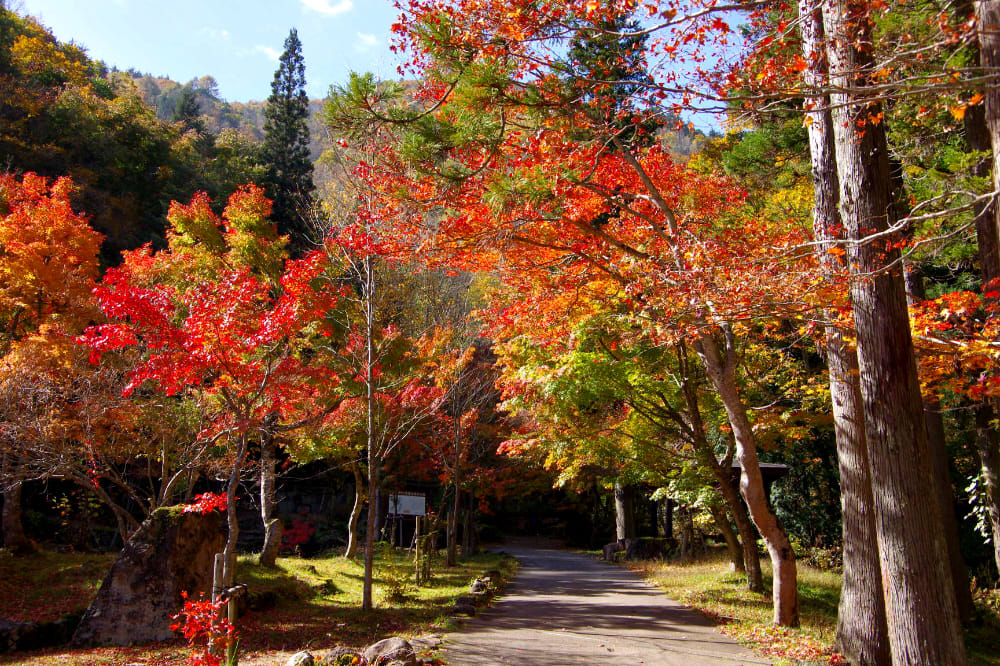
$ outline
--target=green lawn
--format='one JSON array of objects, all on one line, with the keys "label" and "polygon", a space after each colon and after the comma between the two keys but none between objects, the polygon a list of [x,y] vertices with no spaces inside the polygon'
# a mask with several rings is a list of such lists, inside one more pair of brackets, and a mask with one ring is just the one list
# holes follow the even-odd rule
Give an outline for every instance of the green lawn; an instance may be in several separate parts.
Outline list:
[{"label": "green lawn", "polygon": [[[237,578],[255,592],[273,591],[278,595],[279,605],[267,611],[246,613],[239,621],[241,664],[254,665],[273,664],[295,652],[306,649],[321,651],[338,645],[361,646],[389,636],[414,636],[448,629],[447,613],[455,597],[466,592],[471,579],[490,569],[499,569],[509,578],[516,569],[516,561],[492,554],[477,555],[460,561],[458,567],[446,568],[442,557],[433,560],[431,583],[424,587],[406,587],[404,599],[388,600],[383,597],[396,581],[412,581],[412,564],[405,551],[381,550],[378,554],[375,582],[376,608],[368,613],[360,610],[363,565],[334,555],[307,559],[279,558],[277,570],[265,570],[255,566],[253,557],[241,557]],[[23,558],[4,557],[0,562],[0,616],[21,620],[49,620],[86,607],[109,567],[113,556],[75,555],[49,553]],[[55,649],[36,653],[0,654],[0,664],[22,664],[26,666],[75,665],[183,664],[189,652],[179,639],[168,643],[137,647],[78,650]]]},{"label": "green lawn", "polygon": [[[720,622],[722,631],[751,646],[780,664],[816,664],[838,663],[832,651],[840,592],[840,574],[818,570],[800,562],[798,566],[801,626],[798,630],[781,629],[771,626],[771,597],[750,593],[744,589],[742,579],[730,571],[725,552],[715,552],[696,562],[643,562],[629,564],[670,596]],[[980,593],[977,600],[978,620],[966,630],[966,641],[971,664],[975,666],[1000,666],[1000,593],[993,591]],[[769,562],[762,561],[767,586],[771,582]]]}]

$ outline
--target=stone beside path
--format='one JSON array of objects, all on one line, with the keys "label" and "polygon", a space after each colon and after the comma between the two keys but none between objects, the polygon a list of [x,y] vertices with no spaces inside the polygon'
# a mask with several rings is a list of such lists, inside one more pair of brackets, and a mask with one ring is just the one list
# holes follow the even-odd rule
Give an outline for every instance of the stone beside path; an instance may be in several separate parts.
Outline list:
[{"label": "stone beside path", "polygon": [[670,599],[629,570],[558,548],[555,543],[524,540],[507,542],[502,548],[521,561],[521,570],[496,604],[465,624],[461,630],[445,636],[443,652],[438,655],[450,666],[469,666],[513,664],[520,666],[605,665],[644,664],[660,666],[726,666],[771,664],[714,629],[704,617]]}]

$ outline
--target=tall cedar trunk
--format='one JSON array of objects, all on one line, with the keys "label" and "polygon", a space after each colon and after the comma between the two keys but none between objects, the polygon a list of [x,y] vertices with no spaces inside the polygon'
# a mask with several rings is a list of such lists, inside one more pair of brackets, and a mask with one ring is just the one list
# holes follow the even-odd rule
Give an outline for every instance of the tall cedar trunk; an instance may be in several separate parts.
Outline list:
[{"label": "tall cedar trunk", "polygon": [[[972,617],[974,608],[967,567],[961,553],[958,526],[956,516],[954,491],[951,479],[946,433],[938,399],[934,395],[923,397],[923,413],[928,442],[935,497],[941,512],[943,536],[948,552],[950,573],[955,594],[960,620],[964,622]],[[897,220],[908,217],[911,211],[903,177],[902,165],[896,160],[890,160],[890,166],[894,212]],[[904,282],[908,305],[927,300],[923,273],[918,265],[909,261],[904,261]],[[913,229],[908,226],[905,231],[906,237],[912,239]]]},{"label": "tall cedar trunk", "polygon": [[352,559],[356,557],[359,546],[358,533],[358,526],[366,497],[364,481],[361,471],[360,465],[354,460],[351,464],[351,470],[353,474],[355,483],[355,498],[351,513],[349,518],[347,527],[348,543],[344,557],[347,559]]},{"label": "tall cedar trunk", "polygon": [[709,507],[709,511],[717,527],[722,534],[725,541],[730,558],[732,571],[741,572],[745,572],[745,567],[742,547],[733,528],[726,510],[723,506],[713,505]]},{"label": "tall cedar trunk", "polygon": [[3,545],[7,550],[18,554],[31,552],[33,549],[23,530],[21,497],[22,493],[22,483],[19,477],[16,459],[12,454],[4,453],[3,458],[2,472],[0,479],[4,479],[7,485],[3,493],[2,526]]},{"label": "tall cedar trunk", "polygon": [[282,541],[283,525],[277,514],[276,487],[276,443],[272,434],[265,431],[261,441],[260,501],[261,515],[265,531],[264,542],[259,560],[260,565],[264,567],[275,567]]},{"label": "tall cedar trunk", "polygon": [[1000,534],[1000,480],[996,475],[1000,465],[1000,443],[998,439],[995,425],[989,418],[993,410],[981,410],[976,410],[976,440],[981,462],[981,472],[980,477],[985,497],[985,502],[994,544],[994,557],[998,571],[1000,571],[1000,549],[996,543]]},{"label": "tall cedar trunk", "polygon": [[623,486],[621,482],[616,480],[614,488],[616,530],[616,538],[620,540],[623,539],[632,539],[636,537],[635,531],[634,508],[633,502],[634,496],[634,488],[630,486]]},{"label": "tall cedar trunk", "polygon": [[[980,454],[981,476],[988,513],[991,517],[994,555],[997,566],[1000,571],[1000,479],[1000,443],[996,436],[994,421],[1000,411],[999,401],[977,407],[977,447]],[[994,191],[1000,187],[1000,89],[993,85],[985,91],[984,107],[971,107],[966,118],[966,135],[972,150],[992,151],[992,176]],[[1000,278],[1000,207],[994,201],[986,210],[977,210],[976,225],[980,268],[984,284]],[[976,9],[979,20],[979,57],[981,66],[994,72],[1000,65],[1000,1],[976,2]],[[989,166],[984,163],[978,175],[986,175]]]},{"label": "tall cedar trunk", "polygon": [[[830,323],[825,330],[832,407],[835,427],[842,515],[843,571],[836,635],[836,648],[857,666],[881,666],[891,663],[874,516],[871,511],[873,500],[856,353],[846,340],[841,328]],[[828,277],[833,280],[843,269],[842,262],[830,251],[833,241],[844,238],[839,215],[839,187],[828,98],[820,98],[814,104],[815,111],[808,112],[808,130],[814,191],[813,227],[817,256]],[[822,16],[813,0],[799,0],[804,59],[808,66],[804,74],[807,85],[820,89],[826,85]],[[836,314],[828,311],[825,316],[832,321]]]},{"label": "tall cedar trunk", "polygon": [[733,431],[736,443],[736,457],[741,467],[740,490],[753,521],[766,544],[772,565],[773,577],[773,622],[778,625],[794,627],[799,625],[796,561],[794,553],[788,538],[769,505],[757,456],[757,443],[745,406],[738,392],[735,373],[736,358],[731,335],[726,329],[726,346],[724,355],[713,335],[705,331],[698,340],[696,349],[705,367],[706,373],[722,403]]},{"label": "tall cedar trunk", "polygon": [[665,498],[662,500],[663,516],[663,528],[665,538],[669,539],[673,538],[673,516],[674,504],[672,498]]},{"label": "tall cedar trunk", "polygon": [[[849,254],[852,270],[860,275],[851,283],[862,397],[865,416],[877,536],[887,614],[888,635],[894,664],[966,664],[966,660],[937,501],[925,501],[933,480],[929,467],[929,452],[907,310],[903,279],[898,262],[887,270],[886,266],[900,257],[885,242],[852,245]],[[865,99],[871,65],[871,33],[866,4],[856,0],[827,0],[822,4],[830,72],[832,113],[838,171],[841,220],[851,241],[860,241],[872,233],[886,230],[893,221],[885,127],[871,118],[881,117],[879,103]]]},{"label": "tall cedar trunk", "polygon": [[[974,608],[968,571],[960,549],[960,540],[956,516],[954,491],[950,473],[950,464],[946,443],[946,433],[938,399],[933,396],[923,398],[923,413],[930,455],[930,465],[936,499],[942,517],[942,535],[948,551],[949,568],[960,620],[965,623],[973,616]],[[926,300],[923,275],[919,268],[908,262],[904,262],[904,280],[908,303]],[[897,177],[901,184],[901,174]],[[905,215],[910,215],[907,207]],[[897,202],[901,193],[897,193]],[[897,214],[903,211],[897,208]]]}]

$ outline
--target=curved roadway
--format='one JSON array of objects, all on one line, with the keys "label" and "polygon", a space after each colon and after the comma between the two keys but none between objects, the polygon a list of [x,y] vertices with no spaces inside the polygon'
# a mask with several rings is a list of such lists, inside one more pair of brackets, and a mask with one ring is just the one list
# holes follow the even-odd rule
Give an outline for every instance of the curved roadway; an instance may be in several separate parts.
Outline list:
[{"label": "curved roadway", "polygon": [[725,666],[770,664],[712,628],[706,618],[666,597],[631,571],[537,541],[512,541],[503,548],[521,561],[520,571],[501,599],[456,632],[446,635],[441,656],[448,666],[472,666],[507,664],[522,666],[603,665],[647,664],[661,666]]}]

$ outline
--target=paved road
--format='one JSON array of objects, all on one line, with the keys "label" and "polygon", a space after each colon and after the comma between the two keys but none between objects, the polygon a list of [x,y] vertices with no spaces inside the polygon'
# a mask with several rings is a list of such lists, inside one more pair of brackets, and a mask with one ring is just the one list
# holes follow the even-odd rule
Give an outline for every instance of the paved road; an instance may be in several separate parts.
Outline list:
[{"label": "paved road", "polygon": [[606,665],[644,664],[660,666],[725,666],[770,664],[718,632],[700,615],[667,598],[631,571],[557,548],[554,544],[524,541],[505,544],[504,549],[522,561],[520,572],[497,604],[466,623],[462,629],[445,637],[443,659],[450,666],[472,666],[510,664],[521,666]]}]

